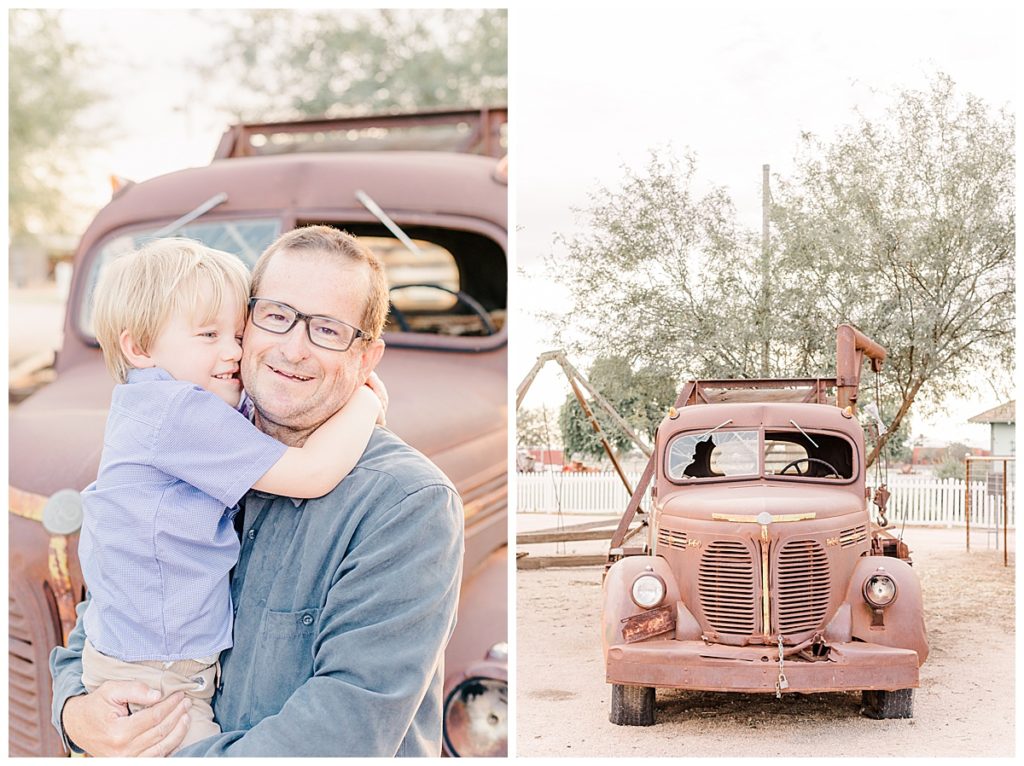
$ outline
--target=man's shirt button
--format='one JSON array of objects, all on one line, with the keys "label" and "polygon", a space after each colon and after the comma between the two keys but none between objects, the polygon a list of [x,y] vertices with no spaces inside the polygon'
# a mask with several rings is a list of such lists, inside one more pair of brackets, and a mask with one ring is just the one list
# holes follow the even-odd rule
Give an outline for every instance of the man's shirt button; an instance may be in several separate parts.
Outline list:
[{"label": "man's shirt button", "polygon": [[314,621],[312,615],[308,614],[304,614],[302,617],[302,623],[307,626],[311,625]]},{"label": "man's shirt button", "polygon": [[256,530],[251,528],[248,532],[248,536],[249,540],[254,540],[256,536]]}]

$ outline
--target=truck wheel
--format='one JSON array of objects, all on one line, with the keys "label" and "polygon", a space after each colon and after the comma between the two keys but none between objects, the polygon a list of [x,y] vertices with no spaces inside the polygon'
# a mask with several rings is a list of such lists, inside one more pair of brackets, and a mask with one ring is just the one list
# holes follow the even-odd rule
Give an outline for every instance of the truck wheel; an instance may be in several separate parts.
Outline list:
[{"label": "truck wheel", "polygon": [[914,688],[889,691],[879,690],[862,690],[862,701],[861,714],[872,719],[908,719],[913,717],[913,704]]},{"label": "truck wheel", "polygon": [[655,689],[651,687],[613,684],[612,691],[611,711],[609,719],[613,724],[628,726],[649,726],[654,724]]}]

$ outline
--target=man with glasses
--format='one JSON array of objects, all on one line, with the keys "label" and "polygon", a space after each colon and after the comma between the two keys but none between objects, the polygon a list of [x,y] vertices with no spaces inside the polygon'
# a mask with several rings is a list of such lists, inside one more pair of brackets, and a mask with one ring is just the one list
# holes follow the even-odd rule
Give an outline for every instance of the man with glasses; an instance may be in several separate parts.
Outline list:
[{"label": "man with glasses", "polygon": [[[459,498],[445,477],[425,458],[389,432],[378,428],[355,469],[329,495],[308,502],[250,491],[238,516],[242,548],[230,585],[235,612],[234,647],[222,655],[222,675],[213,704],[222,733],[181,750],[179,755],[320,755],[438,756],[441,749],[443,650],[453,628],[461,573],[463,517]],[[388,308],[387,285],[381,262],[354,238],[328,226],[294,229],[272,244],[255,265],[249,311],[240,370],[258,428],[291,446],[300,445],[363,384],[384,353],[381,335]],[[174,750],[188,729],[187,703],[179,692],[156,704],[140,684],[109,683],[86,695],[80,681],[83,632],[80,619],[65,649],[56,649],[51,659],[54,682],[54,722],[70,744],[95,755],[164,755]],[[127,703],[153,706],[128,717]]]}]

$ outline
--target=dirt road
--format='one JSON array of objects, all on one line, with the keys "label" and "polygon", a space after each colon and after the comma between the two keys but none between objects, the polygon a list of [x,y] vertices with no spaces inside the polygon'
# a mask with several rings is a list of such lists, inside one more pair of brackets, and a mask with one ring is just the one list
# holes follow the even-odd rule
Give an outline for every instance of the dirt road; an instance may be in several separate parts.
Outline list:
[{"label": "dirt road", "polygon": [[780,702],[771,695],[743,695],[657,690],[657,725],[641,728],[615,726],[608,722],[610,687],[605,683],[599,632],[601,567],[518,571],[517,752],[523,756],[1013,756],[1015,735],[1014,682],[1014,544],[1011,538],[1010,568],[1002,567],[1002,553],[987,548],[984,537],[975,538],[971,555],[963,550],[963,530],[910,529],[906,533],[923,586],[931,654],[921,671],[921,688],[916,691],[914,720],[871,721],[858,715],[860,694],[787,695]]}]

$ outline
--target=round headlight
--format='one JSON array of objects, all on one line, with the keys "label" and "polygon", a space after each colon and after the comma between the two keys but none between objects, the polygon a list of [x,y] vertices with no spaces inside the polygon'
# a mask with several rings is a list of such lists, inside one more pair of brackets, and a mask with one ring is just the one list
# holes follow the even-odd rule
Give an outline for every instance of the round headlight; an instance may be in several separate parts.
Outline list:
[{"label": "round headlight", "polygon": [[507,755],[508,724],[507,713],[507,682],[492,678],[473,677],[467,679],[454,688],[445,702],[444,715],[444,736],[446,748],[451,755],[465,757],[501,757]]},{"label": "round headlight", "polygon": [[866,580],[863,587],[863,594],[866,601],[872,606],[876,608],[886,607],[896,599],[897,589],[895,582],[889,575],[881,573],[875,573]]},{"label": "round headlight", "polygon": [[641,608],[650,609],[661,603],[665,596],[666,591],[665,584],[661,577],[651,572],[646,572],[640,574],[633,582],[631,589],[631,595],[634,602]]}]

